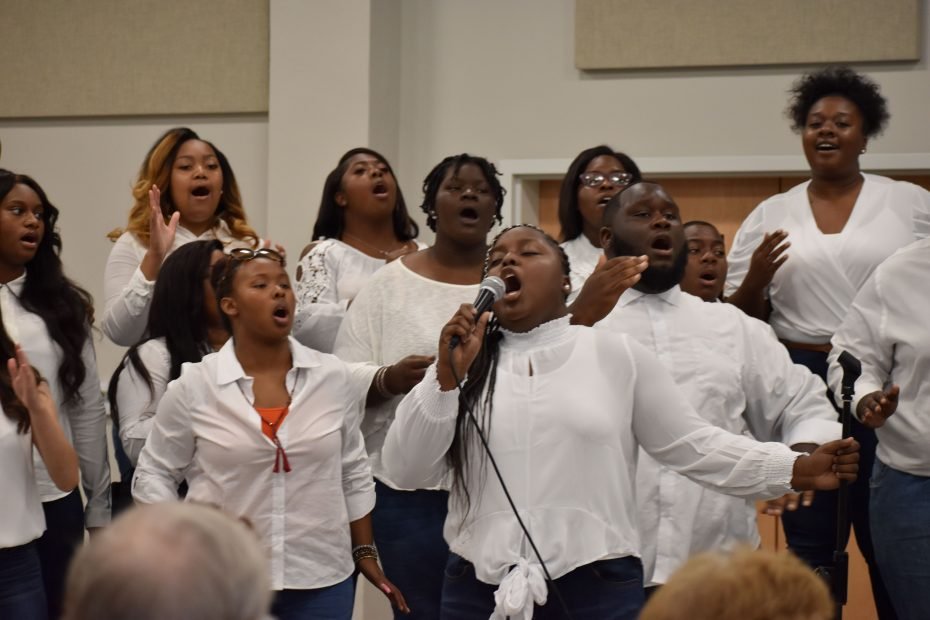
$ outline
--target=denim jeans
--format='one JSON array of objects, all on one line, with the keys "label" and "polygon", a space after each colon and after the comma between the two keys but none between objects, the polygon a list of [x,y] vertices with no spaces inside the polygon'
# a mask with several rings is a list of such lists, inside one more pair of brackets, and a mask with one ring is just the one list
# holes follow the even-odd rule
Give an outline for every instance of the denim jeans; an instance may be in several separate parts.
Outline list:
[{"label": "denim jeans", "polygon": [[[860,443],[859,474],[856,481],[849,485],[848,525],[843,538],[848,541],[850,526],[855,528],[857,544],[868,566],[875,604],[880,620],[896,620],[896,615],[874,557],[871,531],[869,523],[869,486],[868,473],[872,470],[877,442],[875,433],[852,418],[852,436]],[[833,569],[833,554],[836,544],[838,491],[817,491],[811,506],[784,513],[781,518],[788,546],[795,554],[812,568],[823,567]],[[794,362],[805,366],[824,380],[827,369],[827,353],[788,348],[789,354]],[[837,406],[842,404],[837,395]]]},{"label": "denim jeans", "polygon": [[65,581],[68,567],[73,556],[84,541],[84,510],[80,492],[76,490],[62,498],[42,503],[46,521],[46,530],[37,541],[37,545],[48,606],[48,615],[51,620],[55,620],[61,616]]},{"label": "denim jeans", "polygon": [[317,589],[297,590],[283,590],[275,593],[271,611],[273,616],[279,620],[351,620],[353,611],[355,590],[353,576],[335,585]]},{"label": "denim jeans", "polygon": [[[643,577],[642,564],[638,558],[629,556],[620,558],[599,561],[579,567],[553,581],[572,618],[596,620],[635,620],[644,604]],[[497,586],[478,581],[472,563],[451,552],[444,577],[440,620],[488,620],[494,609],[494,594]],[[562,620],[566,618],[558,595],[553,587],[549,585],[547,604],[535,607],[533,620]]]},{"label": "denim jeans", "polygon": [[434,620],[438,618],[443,584],[443,573],[449,553],[442,531],[448,508],[448,493],[444,491],[419,490],[413,491],[397,491],[376,480],[376,505],[372,515],[373,532],[385,576],[400,589],[412,613],[404,615],[394,609],[394,618],[408,620]]},{"label": "denim jeans", "polygon": [[930,616],[930,477],[915,476],[892,468],[876,459],[871,480],[871,509],[876,560],[898,616],[902,620],[924,620]]},{"label": "denim jeans", "polygon": [[11,548],[0,549],[0,618],[22,620],[47,620],[48,614],[40,564],[35,542]]}]

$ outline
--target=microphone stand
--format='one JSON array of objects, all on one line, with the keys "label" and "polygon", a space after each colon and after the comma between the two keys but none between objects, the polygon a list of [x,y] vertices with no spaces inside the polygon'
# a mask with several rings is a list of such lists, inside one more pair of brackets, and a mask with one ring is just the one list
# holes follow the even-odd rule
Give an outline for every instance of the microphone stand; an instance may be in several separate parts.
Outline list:
[{"label": "microphone stand", "polygon": [[[833,558],[834,564],[831,576],[831,591],[836,605],[835,614],[836,620],[842,620],[842,608],[847,603],[848,587],[848,554],[846,550],[847,540],[847,530],[849,526],[848,503],[849,494],[848,481],[840,481],[837,503],[836,542]],[[842,410],[841,415],[842,435],[844,439],[851,435],[851,413],[855,382],[861,374],[861,362],[846,350],[839,355],[839,363],[843,370],[842,383]]]}]

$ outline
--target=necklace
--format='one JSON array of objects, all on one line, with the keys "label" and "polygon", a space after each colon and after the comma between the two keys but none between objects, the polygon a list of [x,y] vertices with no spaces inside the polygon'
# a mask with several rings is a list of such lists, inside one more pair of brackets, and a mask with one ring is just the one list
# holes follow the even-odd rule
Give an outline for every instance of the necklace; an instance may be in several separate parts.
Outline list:
[{"label": "necklace", "polygon": [[[360,238],[347,232],[343,232],[342,236],[350,239],[364,246],[368,249],[385,257],[389,256],[394,250],[384,250],[367,242]],[[400,248],[406,247],[408,242],[403,242]]]}]

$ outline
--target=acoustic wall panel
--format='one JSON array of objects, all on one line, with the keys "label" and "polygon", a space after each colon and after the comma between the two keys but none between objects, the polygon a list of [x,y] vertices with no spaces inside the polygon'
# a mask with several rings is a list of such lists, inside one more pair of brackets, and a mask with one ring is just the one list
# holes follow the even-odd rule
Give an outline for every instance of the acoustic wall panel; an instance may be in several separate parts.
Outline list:
[{"label": "acoustic wall panel", "polygon": [[575,0],[575,64],[578,69],[594,70],[872,62],[877,61],[917,61],[920,57],[922,0]]},{"label": "acoustic wall panel", "polygon": [[269,18],[268,0],[68,0],[0,0],[0,64],[3,68],[3,85],[0,89],[0,117],[54,117],[235,113],[268,112]]}]

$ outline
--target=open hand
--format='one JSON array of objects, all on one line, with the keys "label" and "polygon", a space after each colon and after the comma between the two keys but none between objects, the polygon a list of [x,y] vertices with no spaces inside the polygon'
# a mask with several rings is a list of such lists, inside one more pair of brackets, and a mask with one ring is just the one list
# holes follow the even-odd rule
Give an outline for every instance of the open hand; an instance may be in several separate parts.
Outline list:
[{"label": "open hand", "polygon": [[875,429],[883,426],[888,418],[895,413],[898,403],[900,392],[899,386],[893,385],[886,390],[879,390],[866,395],[859,400],[856,412],[858,419],[868,428]]},{"label": "open hand", "polygon": [[48,406],[51,402],[51,397],[47,384],[39,381],[36,373],[29,363],[28,358],[18,343],[15,347],[15,357],[9,359],[7,363],[11,382],[11,386],[16,396],[25,406],[31,415],[38,411],[44,406]]},{"label": "open hand", "polygon": [[648,266],[648,258],[644,256],[633,257],[629,256],[620,256],[609,259],[602,255],[595,269],[585,282],[570,309],[573,316],[572,323],[590,326],[604,318],[614,307],[622,294],[637,283]]},{"label": "open hand", "polygon": [[791,246],[790,242],[784,242],[789,234],[781,229],[774,232],[765,234],[763,240],[753,253],[750,261],[750,265],[745,279],[754,290],[761,290],[768,286],[777,270],[781,267],[789,257],[783,253]]},{"label": "open hand", "polygon": [[173,213],[168,223],[165,222],[160,203],[161,194],[159,188],[153,184],[149,191],[150,211],[150,231],[149,250],[162,260],[167,256],[173,244],[180,216],[179,210]]}]

